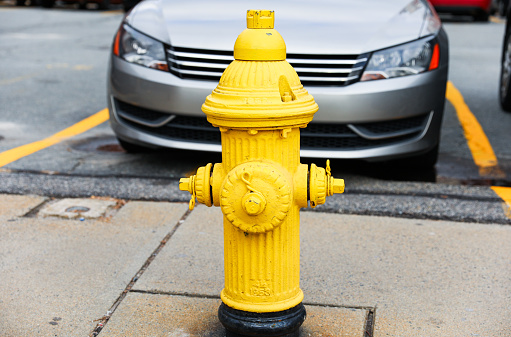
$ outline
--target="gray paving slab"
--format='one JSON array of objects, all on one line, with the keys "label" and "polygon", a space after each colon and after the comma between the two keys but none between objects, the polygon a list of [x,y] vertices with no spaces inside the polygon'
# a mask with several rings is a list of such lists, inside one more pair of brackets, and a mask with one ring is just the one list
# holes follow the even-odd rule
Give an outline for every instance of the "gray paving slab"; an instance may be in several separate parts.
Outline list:
[{"label": "gray paving slab", "polygon": [[[224,328],[218,320],[217,313],[221,301],[217,299],[181,296],[135,293],[130,293],[119,307],[106,326],[100,333],[100,337],[126,337],[130,336],[173,337],[225,337]],[[328,307],[306,306],[307,318],[302,327],[301,336],[306,337],[364,337],[366,310]]]},{"label": "gray paving slab", "polygon": [[223,268],[223,231],[222,214],[219,208],[209,208],[203,205],[197,205],[164,248],[155,259],[147,270],[134,285],[133,289],[147,291],[159,291],[182,294],[196,294],[212,296],[218,296],[223,288],[224,273]]},{"label": "gray paving slab", "polygon": [[39,215],[48,217],[49,216],[60,217],[72,219],[76,218],[93,219],[105,216],[108,210],[116,205],[116,201],[112,200],[108,200],[84,198],[69,198],[59,200],[44,206],[39,212]]},{"label": "gray paving slab", "polygon": [[31,195],[8,195],[0,194],[0,217],[17,217],[22,216],[26,214],[31,210],[46,201],[48,198],[39,196]]},{"label": "gray paving slab", "polygon": [[511,227],[505,226],[358,216],[337,217],[330,214],[307,214],[302,215],[303,261],[303,289],[314,301],[377,306],[375,336],[509,336],[511,309],[509,305],[511,298],[511,263],[509,259],[511,248],[508,243],[511,238]]},{"label": "gray paving slab", "polygon": [[[510,226],[348,215],[302,212],[301,233],[302,248],[301,255],[301,286],[304,291],[306,304],[331,305],[350,307],[366,306],[377,307],[375,336],[509,336],[511,312],[511,262],[508,258],[511,254],[511,230]],[[188,294],[217,296],[223,286],[223,253],[220,209],[199,206],[193,211],[135,286],[139,291],[153,291],[171,294]]]},{"label": "gray paving slab", "polygon": [[[5,337],[36,336],[88,336],[96,324],[95,320],[106,314],[123,290],[159,244],[161,239],[172,230],[187,209],[187,204],[129,202],[109,221],[85,221],[43,218],[12,217],[10,213],[0,215],[0,309],[0,336]],[[13,209],[27,207],[27,198],[18,198],[19,203],[11,202]],[[37,205],[36,199],[31,205]]]}]

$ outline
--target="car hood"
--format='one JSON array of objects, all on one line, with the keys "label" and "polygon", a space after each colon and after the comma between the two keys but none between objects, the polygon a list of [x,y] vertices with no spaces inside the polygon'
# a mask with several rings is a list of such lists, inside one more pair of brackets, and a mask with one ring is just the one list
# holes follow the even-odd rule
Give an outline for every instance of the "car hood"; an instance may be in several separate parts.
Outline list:
[{"label": "car hood", "polygon": [[229,1],[225,0],[209,1],[145,0],[140,3],[127,15],[126,20],[132,27],[165,43],[178,47],[220,50],[232,50],[237,37],[246,27],[246,10],[251,9],[269,9],[275,11],[275,28],[283,37],[286,43],[288,53],[321,54],[358,54],[385,48],[417,39],[432,32],[425,23],[432,10],[423,0],[365,0],[283,1],[253,1],[247,0]]}]

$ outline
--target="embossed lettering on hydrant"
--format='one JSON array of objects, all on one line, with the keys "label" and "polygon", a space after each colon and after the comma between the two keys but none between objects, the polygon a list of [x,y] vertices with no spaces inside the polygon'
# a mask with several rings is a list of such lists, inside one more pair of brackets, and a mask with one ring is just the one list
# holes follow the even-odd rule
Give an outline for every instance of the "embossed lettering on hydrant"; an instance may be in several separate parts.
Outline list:
[{"label": "embossed lettering on hydrant", "polygon": [[252,285],[250,289],[250,293],[252,296],[263,297],[272,296],[272,291],[270,285],[271,285],[271,281],[267,280],[251,280],[252,284]]}]

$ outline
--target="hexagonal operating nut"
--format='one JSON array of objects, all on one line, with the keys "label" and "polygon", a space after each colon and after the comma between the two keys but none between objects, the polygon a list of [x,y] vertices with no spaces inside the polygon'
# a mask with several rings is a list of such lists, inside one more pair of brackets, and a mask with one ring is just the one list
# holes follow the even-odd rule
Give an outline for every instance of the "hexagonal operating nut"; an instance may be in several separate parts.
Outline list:
[{"label": "hexagonal operating nut", "polygon": [[344,193],[345,186],[344,179],[333,178],[332,190],[333,194],[339,194]]},{"label": "hexagonal operating nut", "polygon": [[338,179],[331,176],[327,176],[327,185],[328,183],[327,190],[327,196],[331,196],[334,194],[340,194],[344,192],[345,185],[343,179]]}]

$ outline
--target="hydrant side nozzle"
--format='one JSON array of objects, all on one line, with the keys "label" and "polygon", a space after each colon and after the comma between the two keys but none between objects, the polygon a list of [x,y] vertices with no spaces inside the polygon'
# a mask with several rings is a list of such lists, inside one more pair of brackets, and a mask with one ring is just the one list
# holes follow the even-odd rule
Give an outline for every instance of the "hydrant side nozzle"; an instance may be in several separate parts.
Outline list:
[{"label": "hydrant side nozzle", "polygon": [[313,209],[318,205],[324,204],[327,192],[327,181],[326,176],[325,169],[318,166],[314,164],[311,164],[309,175],[309,195],[310,205]]},{"label": "hydrant side nozzle", "polygon": [[344,187],[345,187],[343,179],[338,179],[331,176],[331,173],[330,160],[328,159],[327,158],[326,165],[327,185],[327,196],[331,196],[334,194],[339,194],[344,193]]},{"label": "hydrant side nozzle", "polygon": [[331,176],[330,161],[327,159],[326,168],[317,167],[315,164],[311,164],[309,176],[309,196],[310,204],[312,208],[325,203],[326,197],[331,196],[334,194],[339,194],[344,192],[344,179],[337,179]]},{"label": "hydrant side nozzle", "polygon": [[194,180],[195,175],[192,176],[188,178],[181,178],[179,182],[179,189],[182,191],[187,191],[191,193],[194,191],[192,189],[194,185],[195,184],[191,182]]},{"label": "hydrant side nozzle", "polygon": [[211,180],[211,187],[212,199],[213,205],[219,207],[220,205],[220,196],[221,192],[222,184],[227,174],[224,170],[223,167],[222,163],[216,163],[214,165]]},{"label": "hydrant side nozzle", "polygon": [[199,168],[196,175],[195,182],[195,191],[197,198],[197,202],[204,204],[209,207],[213,206],[212,205],[211,190],[211,175],[212,163],[208,163],[207,165]]},{"label": "hydrant side nozzle", "polygon": [[294,192],[294,197],[295,201],[299,207],[304,208],[308,206],[309,197],[308,196],[309,191],[308,190],[308,165],[304,164],[300,164],[297,169],[295,173],[293,178]]},{"label": "hydrant side nozzle", "polygon": [[194,209],[196,196],[195,187],[195,183],[196,175],[194,175],[187,178],[181,178],[180,181],[179,185],[179,189],[183,191],[188,191],[192,196],[189,203],[189,209],[192,210]]},{"label": "hydrant side nozzle", "polygon": [[196,198],[198,202],[204,204],[209,207],[212,205],[211,190],[211,170],[212,164],[210,163],[205,166],[199,168],[196,174],[191,176],[188,178],[180,178],[179,190],[188,191],[192,196],[189,205],[189,209],[193,210],[195,203]]}]

